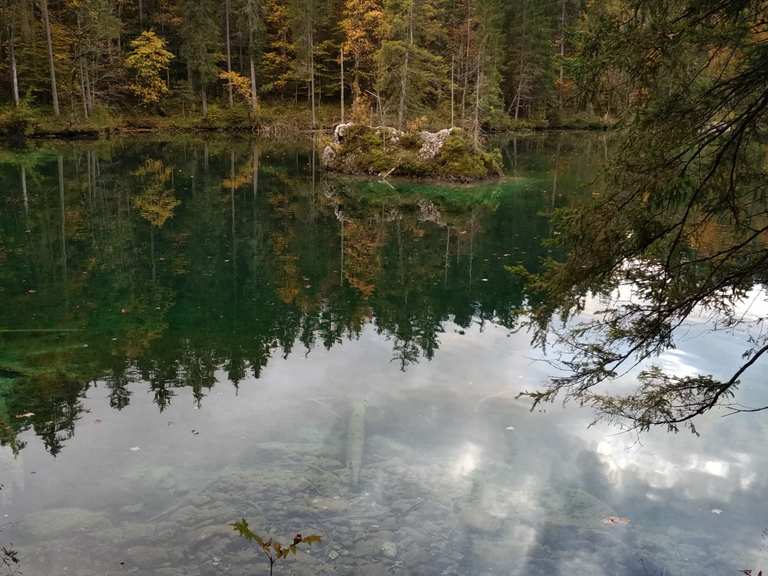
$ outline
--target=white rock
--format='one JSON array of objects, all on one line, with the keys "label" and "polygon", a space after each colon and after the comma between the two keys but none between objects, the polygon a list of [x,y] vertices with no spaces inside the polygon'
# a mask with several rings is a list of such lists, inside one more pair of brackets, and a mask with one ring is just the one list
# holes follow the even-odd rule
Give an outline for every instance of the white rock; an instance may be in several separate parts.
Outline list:
[{"label": "white rock", "polygon": [[350,123],[345,123],[337,125],[334,130],[334,142],[338,144],[343,140],[345,132],[349,128],[354,125],[351,121]]},{"label": "white rock", "polygon": [[420,132],[420,137],[422,141],[422,146],[418,154],[418,158],[421,160],[431,160],[440,152],[446,140],[452,133],[454,129],[443,129],[435,133],[424,131]]},{"label": "white rock", "polygon": [[381,548],[382,553],[388,558],[396,558],[398,551],[396,544],[392,542],[387,541],[382,543]]},{"label": "white rock", "polygon": [[331,145],[327,145],[323,150],[321,157],[321,161],[324,166],[328,166],[332,165],[336,158],[336,150]]}]

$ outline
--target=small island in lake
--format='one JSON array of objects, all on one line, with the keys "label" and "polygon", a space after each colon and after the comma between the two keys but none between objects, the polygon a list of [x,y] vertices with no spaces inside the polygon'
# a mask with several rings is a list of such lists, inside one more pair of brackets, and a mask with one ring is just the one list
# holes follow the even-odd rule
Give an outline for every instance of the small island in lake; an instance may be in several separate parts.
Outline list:
[{"label": "small island in lake", "polygon": [[348,174],[432,178],[463,182],[475,181],[498,177],[502,174],[500,153],[476,147],[462,128],[449,128],[434,132],[423,131],[415,132],[404,132],[392,127],[381,126],[375,127],[352,123],[337,124],[331,138],[321,142],[323,166],[328,170]]}]

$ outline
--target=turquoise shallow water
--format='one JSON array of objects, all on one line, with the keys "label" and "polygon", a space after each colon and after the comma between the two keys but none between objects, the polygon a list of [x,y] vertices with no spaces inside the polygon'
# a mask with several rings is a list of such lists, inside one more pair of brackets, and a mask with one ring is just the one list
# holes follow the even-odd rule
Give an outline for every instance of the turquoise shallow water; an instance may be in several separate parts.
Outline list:
[{"label": "turquoise shallow water", "polygon": [[[764,417],[708,415],[698,426],[701,436],[652,433],[639,437],[602,425],[591,427],[592,413],[572,405],[531,412],[517,392],[543,384],[553,371],[519,328],[524,293],[507,268],[520,262],[533,269],[548,252],[540,243],[552,232],[547,215],[556,207],[581,201],[600,188],[595,176],[611,143],[603,136],[558,134],[505,141],[506,180],[473,188],[324,178],[306,144],[179,139],[42,145],[0,154],[0,484],[0,543],[18,550],[24,575],[265,574],[267,564],[227,526],[244,516],[259,533],[288,540],[295,531],[320,533],[323,543],[277,567],[276,574],[614,575],[723,574],[764,567],[768,558]],[[675,372],[700,371],[724,376],[738,360],[746,335],[707,332],[704,318],[686,325],[677,349],[660,360]],[[743,384],[741,402],[766,402],[757,371]]]}]

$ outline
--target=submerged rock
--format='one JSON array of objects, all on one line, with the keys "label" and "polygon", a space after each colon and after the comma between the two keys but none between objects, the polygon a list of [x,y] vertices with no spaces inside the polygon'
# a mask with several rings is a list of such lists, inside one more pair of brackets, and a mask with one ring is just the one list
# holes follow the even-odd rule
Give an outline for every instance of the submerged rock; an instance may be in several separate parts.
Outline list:
[{"label": "submerged rock", "polygon": [[36,512],[26,515],[20,524],[20,530],[37,539],[49,539],[72,535],[74,533],[90,533],[110,528],[112,524],[106,514],[79,508],[59,508]]},{"label": "submerged rock", "polygon": [[398,554],[398,550],[397,545],[393,542],[386,541],[382,543],[381,547],[381,551],[385,557],[392,559],[396,558]]},{"label": "submerged rock", "polygon": [[410,177],[433,178],[457,181],[474,181],[495,177],[501,175],[501,161],[499,152],[476,149],[464,131],[459,128],[449,128],[434,132],[423,131],[416,133],[406,133],[391,127],[381,126],[373,127],[347,123],[336,126],[332,138],[324,143],[321,156],[323,165],[326,169],[343,173],[386,176],[393,175]]}]

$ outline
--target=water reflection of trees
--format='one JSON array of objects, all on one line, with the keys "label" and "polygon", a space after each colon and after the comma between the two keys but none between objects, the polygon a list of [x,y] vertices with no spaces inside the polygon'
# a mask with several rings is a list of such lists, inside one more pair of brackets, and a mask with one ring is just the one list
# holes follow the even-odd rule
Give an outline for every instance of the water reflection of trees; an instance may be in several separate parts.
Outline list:
[{"label": "water reflection of trees", "polygon": [[[98,144],[61,153],[54,150],[35,166],[34,179],[22,192],[0,197],[0,286],[7,305],[2,320],[0,363],[13,376],[0,381],[0,414],[3,442],[14,442],[19,431],[32,427],[54,455],[73,433],[86,391],[96,383],[107,387],[110,405],[119,411],[131,402],[131,383],[146,381],[159,409],[168,408],[178,387],[191,387],[196,402],[201,402],[223,371],[235,386],[249,377],[258,378],[273,355],[289,356],[298,347],[307,355],[316,347],[329,348],[359,337],[366,325],[392,341],[393,358],[403,369],[422,358],[431,359],[438,349],[445,321],[451,320],[461,327],[492,321],[514,327],[523,295],[503,266],[511,258],[534,264],[538,258],[538,238],[547,231],[546,219],[539,215],[539,196],[516,194],[500,196],[497,190],[431,195],[429,187],[392,189],[386,184],[327,182],[312,173],[313,156],[289,148],[262,154],[258,146],[245,143],[234,147],[170,142],[150,145]],[[18,190],[16,171],[0,171],[0,179],[6,190]]]}]

